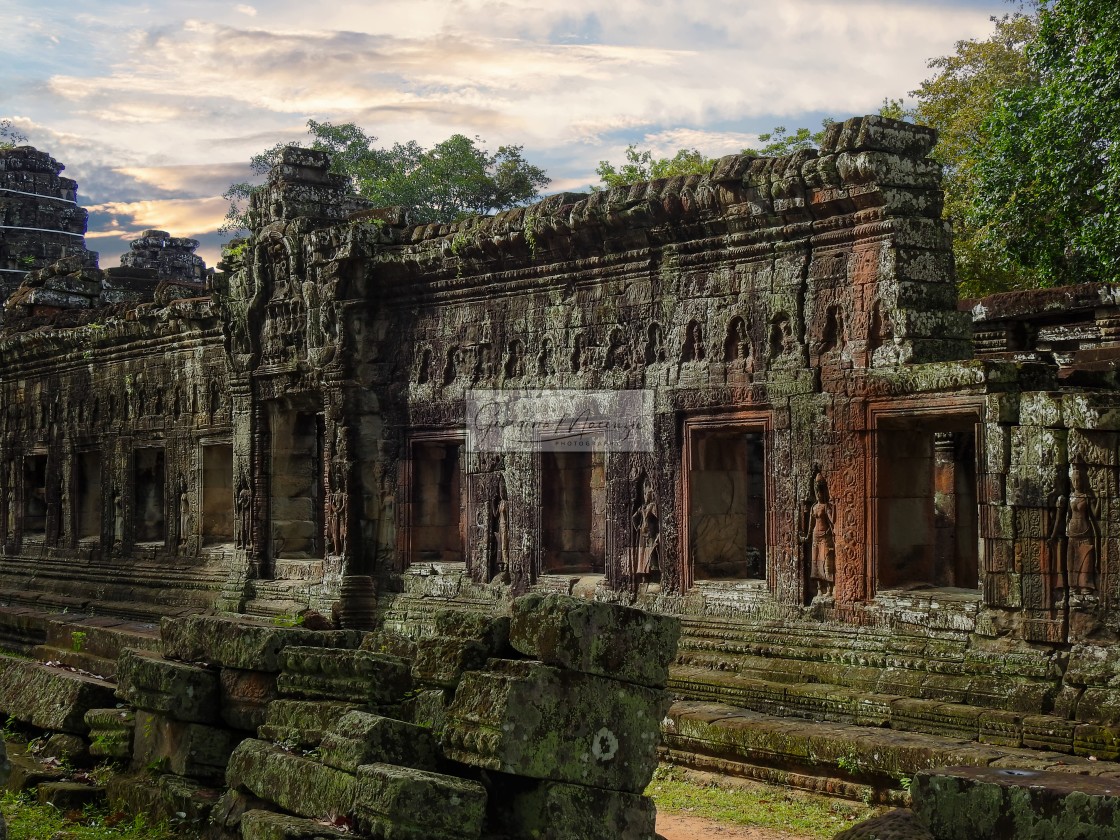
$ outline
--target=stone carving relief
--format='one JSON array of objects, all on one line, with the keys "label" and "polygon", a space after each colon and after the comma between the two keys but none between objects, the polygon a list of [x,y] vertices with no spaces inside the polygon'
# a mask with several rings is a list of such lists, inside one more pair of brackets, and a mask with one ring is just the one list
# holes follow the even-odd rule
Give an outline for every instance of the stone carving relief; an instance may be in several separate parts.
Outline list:
[{"label": "stone carving relief", "polygon": [[812,498],[804,503],[802,541],[806,544],[809,563],[809,578],[816,585],[816,597],[832,598],[835,581],[835,509],[830,499],[827,482],[818,467],[814,472]]},{"label": "stone carving relief", "polygon": [[796,340],[793,331],[790,317],[784,313],[778,313],[771,321],[769,340],[769,355],[771,364],[780,359],[791,360],[796,349]]},{"label": "stone carving relief", "polygon": [[[1099,522],[1100,516],[1100,503],[1091,488],[1086,464],[1079,459],[1069,466],[1069,493],[1059,496],[1050,536],[1052,544],[1057,546],[1056,556],[1061,559],[1059,569],[1064,569],[1070,609],[1079,609],[1096,604],[1098,571],[1101,539]],[[1050,576],[1061,581],[1061,574],[1052,570]]]},{"label": "stone carving relief", "polygon": [[542,378],[548,378],[556,375],[556,363],[554,346],[551,338],[545,336],[542,341],[541,348],[537,356],[537,375]]},{"label": "stone carving relief", "polygon": [[238,518],[238,530],[236,544],[239,549],[251,550],[252,542],[252,493],[247,483],[243,480],[239,485],[236,498],[236,507]]},{"label": "stone carving relief", "polygon": [[648,365],[667,361],[662,328],[657,322],[652,322],[647,329],[647,337],[644,354],[645,362]]},{"label": "stone carving relief", "polygon": [[492,581],[507,584],[511,581],[510,566],[509,504],[504,480],[499,480],[497,494],[490,506],[491,525],[489,532],[491,543]]},{"label": "stone carving relief", "polygon": [[729,322],[723,348],[723,361],[729,364],[737,362],[748,364],[750,360],[750,346],[747,328],[744,319],[739,316],[734,316]]},{"label": "stone carving relief", "polygon": [[702,362],[705,358],[706,353],[703,341],[703,332],[700,323],[696,320],[690,320],[687,326],[684,343],[680,358],[681,363]]},{"label": "stone carving relief", "polygon": [[636,582],[641,583],[660,573],[659,539],[660,527],[658,508],[655,492],[651,481],[644,474],[638,483],[638,494],[639,498],[632,515],[631,520],[634,536],[633,574]]}]

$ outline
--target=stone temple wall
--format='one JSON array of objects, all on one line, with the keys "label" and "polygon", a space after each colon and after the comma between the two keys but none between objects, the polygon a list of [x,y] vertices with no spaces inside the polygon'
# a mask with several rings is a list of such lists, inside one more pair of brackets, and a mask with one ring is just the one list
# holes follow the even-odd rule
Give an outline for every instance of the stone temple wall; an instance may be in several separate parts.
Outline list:
[{"label": "stone temple wall", "polygon": [[[138,615],[209,607],[264,615],[330,607],[360,577],[376,580],[376,611],[386,626],[426,626],[432,604],[453,601],[491,610],[512,592],[551,591],[632,603],[681,616],[684,632],[670,688],[683,698],[726,703],[763,713],[862,723],[1074,752],[1104,749],[1099,728],[1120,724],[1110,646],[1120,632],[1120,507],[1117,498],[1116,290],[1083,287],[959,306],[931,131],[873,116],[833,126],[818,150],[775,159],[726,156],[707,173],[592,193],[553,195],[532,206],[447,225],[412,225],[399,208],[371,208],[349,195],[321,152],[288,148],[251,204],[252,236],[230,244],[219,272],[203,284],[161,281],[132,300],[110,301],[111,272],[66,304],[36,304],[31,292],[81,271],[63,262],[33,274],[13,296],[0,349],[4,538],[0,587],[11,604],[40,603]],[[501,446],[482,445],[469,429],[474,398],[544,396],[529,415],[579,394],[604,394],[615,414],[532,415],[527,446],[512,446],[523,424],[498,428]],[[632,451],[605,440],[601,423],[622,419],[650,429],[653,445]]]}]

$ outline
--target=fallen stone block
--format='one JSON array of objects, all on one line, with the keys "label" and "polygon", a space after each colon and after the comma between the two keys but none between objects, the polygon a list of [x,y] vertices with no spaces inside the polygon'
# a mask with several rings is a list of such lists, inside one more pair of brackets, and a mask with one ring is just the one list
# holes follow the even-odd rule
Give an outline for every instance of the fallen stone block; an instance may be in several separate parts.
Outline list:
[{"label": "fallen stone block", "polygon": [[7,789],[13,791],[20,791],[33,788],[45,782],[58,781],[64,779],[65,773],[57,764],[45,764],[23,751],[18,752],[13,749],[9,755],[9,772],[7,776]]},{"label": "fallen stone block", "polygon": [[181,776],[169,774],[153,775],[146,771],[114,775],[106,785],[110,807],[114,810],[134,814],[143,814],[150,822],[173,821],[184,830],[196,829],[194,836],[201,836],[205,827],[209,825],[211,812],[219,801],[222,791]]},{"label": "fallen stone block", "polygon": [[289,753],[276,746],[254,739],[248,739],[238,744],[229,761],[227,779],[228,786],[254,795],[297,815],[319,819],[353,814],[357,782],[354,776],[324,765],[310,759]]},{"label": "fallen stone block", "polygon": [[347,713],[358,708],[356,704],[332,701],[316,701],[285,699],[278,699],[268,705],[265,721],[258,729],[258,735],[261,740],[284,744],[309,750],[319,746],[326,732]]},{"label": "fallen stone block", "polygon": [[389,655],[360,650],[349,650],[308,647],[290,647],[283,652],[283,672],[278,676],[277,689],[282,696],[310,699],[332,699],[371,705],[385,705],[400,702],[413,687],[408,662]]},{"label": "fallen stone block", "polygon": [[142,710],[137,710],[133,739],[133,768],[168,772],[208,782],[221,780],[224,776],[226,764],[239,736],[229,730],[203,724],[182,722],[161,714]]},{"label": "fallen stone block", "polygon": [[837,834],[833,840],[936,840],[910,810],[898,809],[864,821]]},{"label": "fallen stone block", "polygon": [[124,649],[118,658],[117,677],[117,697],[135,708],[160,713],[180,721],[211,724],[219,720],[219,675],[215,669],[165,659],[157,654],[133,649]]},{"label": "fallen stone block", "polygon": [[356,814],[359,828],[373,836],[404,840],[455,840],[481,837],[486,805],[486,791],[480,784],[456,777],[385,764],[371,764],[360,767],[357,774]]},{"label": "fallen stone block", "polygon": [[648,785],[658,761],[656,749],[660,738],[659,725],[669,707],[668,695],[662,691],[527,661],[492,660],[487,671],[466,673],[449,708],[443,742],[445,756],[466,764],[511,774],[638,793]]},{"label": "fallen stone block", "polygon": [[132,754],[132,736],[135,719],[134,711],[128,709],[110,708],[108,709],[92,709],[85,714],[85,721],[89,729],[90,746],[89,751],[92,756],[119,759],[129,759]]},{"label": "fallen stone block", "polygon": [[89,709],[109,706],[115,704],[114,687],[106,681],[51,667],[41,663],[0,656],[0,708],[17,720],[44,729],[85,735],[89,730],[83,718]]},{"label": "fallen stone block", "polygon": [[956,767],[918,773],[911,788],[914,814],[937,840],[1005,840],[1009,838],[1079,838],[1083,840],[1110,840],[1120,835],[1120,786],[1115,779],[1106,779],[1063,773],[1031,770]]},{"label": "fallen stone block", "polygon": [[509,643],[515,650],[557,667],[656,688],[664,687],[668,679],[668,667],[675,657],[680,631],[679,619],[656,615],[633,608],[553,594],[547,595],[531,594],[513,601]]},{"label": "fallen stone block", "polygon": [[346,823],[336,828],[324,821],[314,820],[262,810],[246,811],[240,820],[240,837],[244,840],[355,840],[355,836]]},{"label": "fallen stone block", "polygon": [[353,774],[360,765],[376,763],[394,764],[418,769],[435,770],[438,759],[438,746],[431,730],[398,720],[353,710],[343,716],[324,737],[320,749],[320,759],[324,764]]},{"label": "fallen stone block", "polygon": [[236,729],[254,732],[266,721],[268,705],[278,697],[276,685],[277,676],[272,673],[226,668],[220,670],[220,704],[222,720],[228,725]]},{"label": "fallen stone block", "polygon": [[241,619],[202,615],[163,618],[160,628],[165,654],[168,658],[229,668],[274,672],[281,671],[281,653],[286,647],[293,646],[354,649],[359,646],[362,636],[359,631],[313,631],[300,628],[287,628]]},{"label": "fallen stone block", "polygon": [[87,806],[96,806],[106,801],[106,791],[104,787],[67,781],[55,781],[38,784],[36,798],[40,804],[51,805],[60,811],[65,812],[73,810],[80,810]]},{"label": "fallen stone block", "polygon": [[538,782],[493,773],[490,779],[491,787],[489,815],[491,828],[514,837],[531,837],[535,840],[564,840],[575,837],[585,840],[652,840],[655,835],[656,810],[652,799],[641,795],[548,781]]},{"label": "fallen stone block", "polygon": [[501,656],[509,644],[510,625],[511,621],[509,616],[489,614],[466,610],[441,609],[434,612],[432,619],[435,636],[439,636],[478,641],[487,647],[492,657]]},{"label": "fallen stone block", "polygon": [[488,646],[476,640],[437,636],[423,638],[417,641],[415,657],[412,661],[411,674],[417,683],[454,688],[466,671],[481,670],[492,655]]}]

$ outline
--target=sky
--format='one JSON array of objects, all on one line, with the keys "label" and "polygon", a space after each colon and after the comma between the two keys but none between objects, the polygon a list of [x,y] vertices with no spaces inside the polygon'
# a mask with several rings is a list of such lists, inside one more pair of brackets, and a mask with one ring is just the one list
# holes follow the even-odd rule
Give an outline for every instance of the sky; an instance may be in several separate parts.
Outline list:
[{"label": "sky", "polygon": [[429,146],[457,133],[480,137],[489,148],[515,143],[553,178],[547,192],[588,189],[600,159],[621,163],[629,143],[665,156],[685,146],[713,156],[737,152],[777,125],[818,129],[822,120],[875,112],[886,97],[903,98],[931,74],[926,61],[952,52],[957,40],[989,36],[992,16],[1015,10],[1004,0],[458,0],[302,0],[121,2],[117,0],[0,0],[0,119],[11,119],[32,145],[51,153],[79,183],[79,202],[91,211],[87,246],[100,252],[102,268],[116,266],[130,239],[153,227],[202,241],[198,253],[213,266],[227,237],[216,233],[229,204],[220,197],[231,182],[249,178],[248,158],[279,141],[307,139],[306,121],[357,122],[384,145],[412,139]]}]

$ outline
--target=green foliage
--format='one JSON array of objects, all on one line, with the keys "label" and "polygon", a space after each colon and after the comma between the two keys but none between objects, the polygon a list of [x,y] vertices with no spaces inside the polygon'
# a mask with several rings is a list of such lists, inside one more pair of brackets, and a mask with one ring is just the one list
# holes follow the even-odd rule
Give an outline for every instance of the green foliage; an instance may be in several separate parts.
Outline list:
[{"label": "green foliage", "polygon": [[1120,280],[1120,12],[1120,6],[1111,0],[1056,0],[1039,9],[1037,34],[1025,49],[1033,84],[1023,84],[997,94],[993,109],[981,125],[989,140],[976,168],[976,216],[989,256],[998,267],[1019,267],[1035,276],[1041,285]]},{"label": "green foliage", "polygon": [[81,651],[87,638],[87,633],[82,631],[71,631],[71,647],[73,652],[77,653]]},{"label": "green foliage", "polygon": [[929,60],[928,66],[936,73],[910,94],[918,100],[912,114],[917,123],[937,129],[940,138],[931,156],[944,166],[945,215],[953,224],[958,283],[963,296],[976,296],[1002,290],[1038,285],[1034,273],[1022,266],[998,261],[991,251],[989,230],[976,212],[981,199],[977,177],[980,164],[990,153],[991,141],[984,125],[1002,90],[1029,88],[1037,82],[1037,72],[1026,56],[1026,46],[1036,36],[1038,25],[1035,16],[1018,13],[992,19],[996,29],[987,40],[958,40],[954,54]]},{"label": "green foliage", "polygon": [[644,793],[653,798],[659,812],[684,813],[734,825],[755,826],[819,838],[831,838],[840,831],[875,814],[875,810],[846,801],[758,784],[729,782],[724,779],[688,772],[676,767],[661,765]]},{"label": "green foliage", "polygon": [[52,806],[35,803],[27,793],[5,792],[0,798],[0,808],[6,820],[9,840],[43,840],[48,837],[69,840],[172,840],[176,836],[168,826],[161,824],[152,825],[142,816],[127,818],[120,814],[111,814],[102,809],[88,808],[79,813],[65,814]]},{"label": "green foliage", "polygon": [[654,158],[650,150],[638,151],[636,145],[631,144],[626,151],[626,163],[618,167],[605,160],[600,161],[596,171],[605,187],[609,188],[662,178],[694,174],[708,174],[716,159],[706,157],[696,149],[680,149],[672,158]]},{"label": "green foliage", "polygon": [[[469,215],[482,215],[531,202],[550,181],[544,170],[525,161],[522,146],[503,145],[491,153],[480,138],[456,134],[428,149],[413,141],[386,148],[377,147],[375,138],[353,123],[334,124],[309,120],[307,125],[312,138],[311,147],[332,153],[332,171],[347,176],[356,193],[379,207],[404,206],[417,222],[451,222]],[[246,228],[245,208],[248,197],[256,187],[248,182],[235,183],[222,195],[231,202],[222,231],[230,233]],[[278,144],[251,158],[251,169],[256,175],[266,174],[285,144]]]},{"label": "green foliage", "polygon": [[34,269],[36,261],[35,257],[31,255],[25,255],[18,258],[17,262],[21,268],[28,270]]},{"label": "green foliage", "polygon": [[16,129],[10,119],[0,120],[0,149],[12,148],[26,143],[28,139],[26,135]]},{"label": "green foliage", "polygon": [[272,617],[272,624],[278,627],[290,628],[303,626],[305,620],[304,616],[300,614],[286,613],[282,613]]},{"label": "green foliage", "polygon": [[821,130],[815,133],[804,127],[796,129],[791,133],[783,125],[776,126],[772,131],[760,134],[758,139],[766,145],[759,148],[748,147],[743,149],[743,153],[763,157],[779,157],[789,155],[799,151],[817,148],[827,128],[834,120],[824,119]]}]

